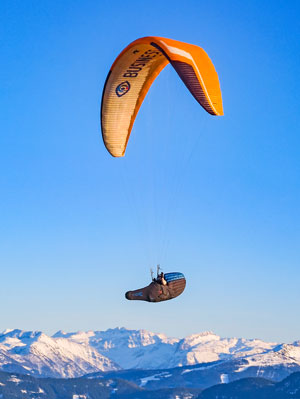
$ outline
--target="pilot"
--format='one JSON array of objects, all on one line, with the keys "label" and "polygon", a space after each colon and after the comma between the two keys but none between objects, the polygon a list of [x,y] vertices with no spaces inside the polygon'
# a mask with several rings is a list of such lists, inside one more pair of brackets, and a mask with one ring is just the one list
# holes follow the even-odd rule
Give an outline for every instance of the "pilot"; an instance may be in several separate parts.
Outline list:
[{"label": "pilot", "polygon": [[164,277],[164,273],[162,271],[158,276],[156,282],[165,286],[167,285],[167,282]]}]

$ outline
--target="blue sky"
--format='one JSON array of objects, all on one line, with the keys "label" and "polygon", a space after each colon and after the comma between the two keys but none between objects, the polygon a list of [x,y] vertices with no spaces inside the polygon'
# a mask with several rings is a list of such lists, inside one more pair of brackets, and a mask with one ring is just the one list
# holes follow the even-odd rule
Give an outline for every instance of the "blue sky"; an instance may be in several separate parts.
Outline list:
[{"label": "blue sky", "polygon": [[[2,1],[0,8],[1,63],[0,98],[1,107],[0,164],[0,257],[1,279],[0,297],[1,315],[0,328],[40,329],[52,333],[59,329],[70,330],[104,329],[117,326],[149,329],[178,337],[210,329],[223,336],[241,336],[280,341],[292,341],[299,338],[300,229],[299,42],[299,3],[295,1],[217,1],[212,3],[201,1],[159,1],[127,3],[119,1],[70,1],[58,2],[46,1]],[[225,117],[215,118],[207,115],[191,96],[170,66],[164,70],[152,87],[138,115],[125,159],[112,159],[104,148],[100,134],[99,111],[102,88],[110,66],[121,50],[134,39],[150,35],[160,36],[196,44],[204,48],[212,59],[219,74],[223,96]],[[126,302],[124,291],[147,285],[149,278],[149,267],[159,261],[166,271],[179,270],[186,275],[188,283],[185,293],[174,301],[158,304]]]}]

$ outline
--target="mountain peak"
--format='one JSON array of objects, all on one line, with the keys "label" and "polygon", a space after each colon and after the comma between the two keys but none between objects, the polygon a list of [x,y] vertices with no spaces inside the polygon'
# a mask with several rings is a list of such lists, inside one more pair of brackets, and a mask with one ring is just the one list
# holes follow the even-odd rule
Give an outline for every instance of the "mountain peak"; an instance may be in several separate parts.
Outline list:
[{"label": "mountain peak", "polygon": [[53,337],[51,338],[63,337],[69,334],[63,330],[59,330],[51,336]]},{"label": "mountain peak", "polygon": [[16,329],[10,329],[8,328],[4,330],[0,333],[0,335],[5,335],[10,333]]},{"label": "mountain peak", "polygon": [[23,333],[23,331],[19,329],[5,329],[1,334],[1,336],[7,336],[14,337],[18,336]]},{"label": "mountain peak", "polygon": [[156,333],[144,329],[138,330],[117,327],[101,331],[87,331],[67,332],[59,330],[52,337],[45,334],[40,331],[6,330],[0,336],[0,369],[14,364],[15,370],[25,367],[31,374],[58,377],[75,377],[94,372],[122,369],[168,369],[181,366],[190,366],[213,362],[222,363],[228,361],[239,362],[238,371],[242,374],[248,367],[271,366],[284,364],[288,367],[300,366],[300,340],[292,344],[280,344],[244,338],[222,338],[211,331],[205,331],[182,338],[170,338],[164,334]]}]

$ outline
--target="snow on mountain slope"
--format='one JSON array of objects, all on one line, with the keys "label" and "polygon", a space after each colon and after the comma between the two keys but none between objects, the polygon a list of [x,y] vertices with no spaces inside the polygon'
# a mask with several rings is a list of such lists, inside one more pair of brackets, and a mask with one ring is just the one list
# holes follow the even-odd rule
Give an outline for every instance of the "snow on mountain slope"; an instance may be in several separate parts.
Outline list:
[{"label": "snow on mountain slope", "polygon": [[233,358],[244,357],[254,354],[263,353],[272,349],[278,344],[274,343],[268,343],[254,339],[252,340],[240,338],[222,338],[212,333],[208,332],[207,333],[192,335],[187,337],[179,342],[178,349],[174,355],[174,362],[184,365],[191,365],[206,362],[210,362],[220,360],[228,360]]},{"label": "snow on mountain slope", "polygon": [[[239,372],[244,371],[250,367],[257,367],[262,368],[283,366],[287,368],[293,366],[300,366],[300,342],[298,340],[292,344],[284,344],[278,345],[274,348],[272,350],[261,353],[252,354],[245,357],[246,362],[237,370]],[[260,375],[263,374],[260,370]]]},{"label": "snow on mountain slope", "polygon": [[232,338],[221,338],[217,335],[211,332],[206,332],[189,336],[183,339],[169,338],[162,334],[157,334],[143,330],[128,330],[124,328],[116,328],[105,331],[71,333],[67,333],[58,332],[55,336],[65,337],[75,342],[88,344],[98,350],[99,352],[113,360],[124,369],[139,368],[146,369],[171,368],[186,365],[192,365],[205,362],[230,359],[234,357],[247,356],[265,352],[270,350],[277,346],[277,343],[267,343],[260,340],[252,340]]},{"label": "snow on mountain slope", "polygon": [[99,352],[113,360],[123,368],[127,369],[136,368],[158,368],[173,367],[172,358],[176,350],[179,339],[169,338],[162,334],[157,334],[143,330],[128,330],[124,328],[118,328],[105,331],[101,331],[82,333],[82,332],[64,335],[60,332],[54,336],[65,336],[69,339],[76,342],[88,344]]},{"label": "snow on mountain slope", "polygon": [[[41,332],[26,332],[19,330],[14,330],[10,331],[6,331],[0,335],[0,365],[2,369],[12,369],[8,367],[11,363],[15,363],[26,369],[28,373],[35,375],[58,377],[73,377],[86,374],[91,372],[118,369],[118,365],[101,354],[91,346],[85,344],[81,344],[71,340],[60,338],[52,338]],[[6,359],[2,362],[1,355],[6,354]]]},{"label": "snow on mountain slope", "polygon": [[63,377],[74,377],[99,371],[108,371],[122,369],[168,369],[180,366],[188,366],[216,361],[226,366],[230,361],[234,361],[238,366],[235,372],[241,373],[251,367],[271,367],[281,365],[300,365],[300,341],[289,344],[281,344],[265,342],[257,339],[231,338],[222,338],[211,332],[194,334],[182,339],[170,338],[163,334],[158,334],[143,330],[130,330],[123,328],[117,328],[104,331],[93,331],[68,333],[60,331],[50,337],[43,333],[17,330],[7,330],[0,334],[0,369],[12,371],[18,368],[19,372],[26,370],[33,375]]}]

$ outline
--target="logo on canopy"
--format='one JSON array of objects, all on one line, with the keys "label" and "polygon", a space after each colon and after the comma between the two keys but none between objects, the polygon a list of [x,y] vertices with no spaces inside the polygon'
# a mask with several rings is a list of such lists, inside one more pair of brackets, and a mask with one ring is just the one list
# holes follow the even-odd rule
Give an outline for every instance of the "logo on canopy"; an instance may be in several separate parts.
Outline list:
[{"label": "logo on canopy", "polygon": [[120,97],[126,94],[130,89],[130,83],[127,81],[125,81],[121,83],[116,87],[116,90],[115,90],[118,97]]}]

